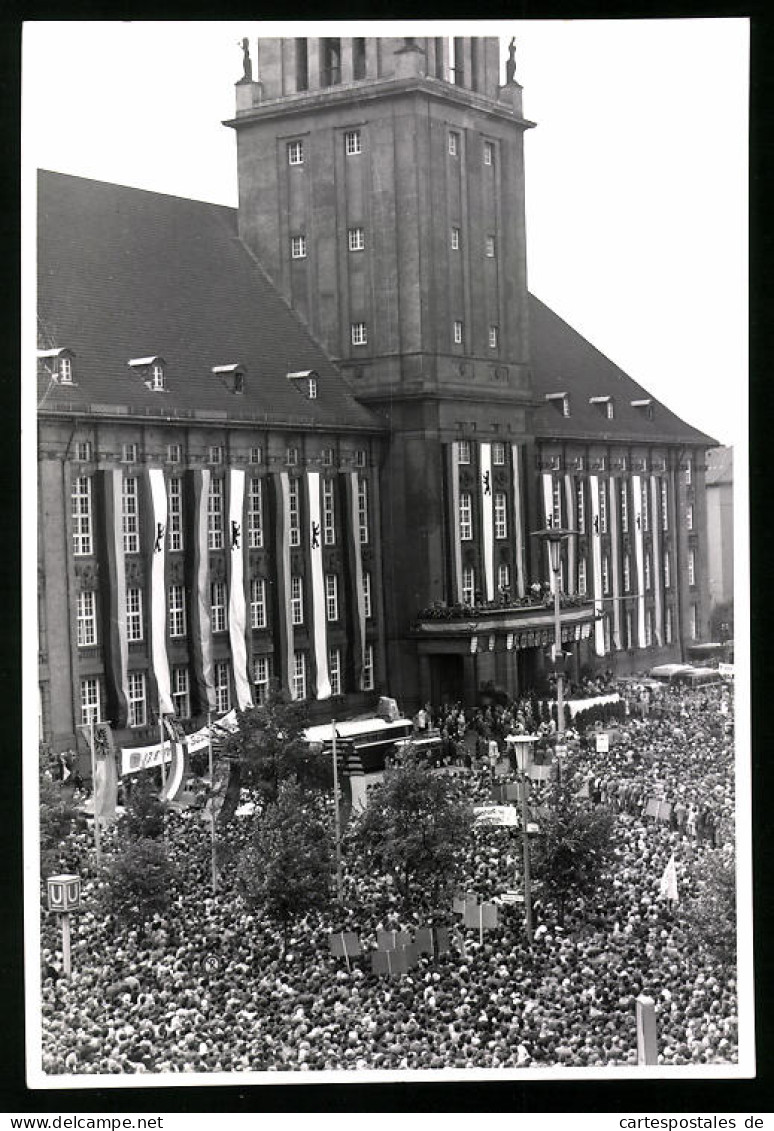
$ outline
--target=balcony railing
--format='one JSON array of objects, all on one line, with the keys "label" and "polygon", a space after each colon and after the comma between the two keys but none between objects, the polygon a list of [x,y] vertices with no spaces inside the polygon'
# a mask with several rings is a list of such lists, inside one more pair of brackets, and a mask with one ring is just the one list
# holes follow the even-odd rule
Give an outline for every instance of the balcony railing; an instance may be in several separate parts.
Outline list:
[{"label": "balcony railing", "polygon": [[[473,604],[459,603],[448,605],[438,602],[419,611],[416,617],[416,622],[436,621],[459,621],[484,618],[504,613],[511,614],[522,612],[526,614],[544,610],[553,611],[553,595],[547,585],[534,587],[524,598],[504,596],[489,602],[477,602]],[[560,606],[561,610],[578,609],[592,605],[592,598],[585,594],[560,594]]]}]

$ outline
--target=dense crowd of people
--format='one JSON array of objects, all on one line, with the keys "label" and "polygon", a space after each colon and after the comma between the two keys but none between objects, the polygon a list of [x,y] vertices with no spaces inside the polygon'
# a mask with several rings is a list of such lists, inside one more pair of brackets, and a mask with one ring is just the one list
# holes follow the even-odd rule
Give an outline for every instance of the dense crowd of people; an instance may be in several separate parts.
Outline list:
[{"label": "dense crowd of people", "polygon": [[[311,913],[291,925],[286,951],[275,927],[241,900],[235,861],[251,835],[252,821],[237,817],[228,833],[231,863],[223,864],[216,896],[210,894],[208,830],[195,812],[168,813],[166,838],[178,864],[167,908],[146,924],[123,928],[95,910],[98,875],[84,867],[84,908],[74,929],[72,978],[62,978],[55,917],[43,915],[43,1068],[49,1073],[226,1072],[355,1069],[501,1068],[636,1065],[635,998],[644,991],[656,1002],[659,1064],[733,1063],[737,1054],[736,971],[691,930],[687,913],[702,863],[710,852],[734,852],[733,712],[728,689],[712,689],[660,695],[658,710],[640,711],[640,691],[626,690],[633,712],[610,735],[608,751],[597,750],[592,734],[567,733],[566,767],[589,805],[609,805],[615,813],[612,852],[595,896],[569,901],[563,923],[548,898],[537,902],[534,941],[525,939],[521,906],[502,903],[497,930],[458,930],[447,953],[421,957],[409,973],[395,978],[372,974],[370,958],[378,929],[413,930],[429,924],[428,910],[406,910],[391,878],[369,873],[356,855],[346,855],[345,910]],[[534,718],[530,699],[500,706],[429,708],[422,730],[436,729],[455,744],[453,788],[475,806],[491,801],[493,783],[517,776],[503,760],[506,735],[518,728],[552,739],[552,724]],[[461,887],[483,900],[496,899],[521,884],[521,842],[509,828],[482,827],[465,862]],[[329,953],[329,931],[355,930],[365,953],[348,964]],[[672,853],[678,869],[679,900],[675,905],[660,894],[659,882]],[[667,820],[648,813],[647,800],[654,797],[670,804]],[[461,926],[449,899],[433,921]],[[88,832],[74,834],[82,858],[88,860]],[[104,837],[108,852],[122,835],[119,822]],[[548,787],[537,784],[532,795],[538,813]]]}]

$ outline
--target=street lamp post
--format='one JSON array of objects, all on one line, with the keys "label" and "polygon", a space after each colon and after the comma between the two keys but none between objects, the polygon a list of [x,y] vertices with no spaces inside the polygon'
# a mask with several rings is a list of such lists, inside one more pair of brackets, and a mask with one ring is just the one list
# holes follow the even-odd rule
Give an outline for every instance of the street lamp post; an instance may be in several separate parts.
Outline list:
[{"label": "street lamp post", "polygon": [[531,533],[548,543],[551,568],[554,578],[554,654],[557,685],[557,732],[558,744],[562,743],[562,737],[565,731],[564,704],[564,657],[562,648],[561,629],[560,587],[559,580],[561,561],[560,557],[562,543],[579,532],[570,528],[552,527]]},{"label": "street lamp post", "polygon": [[532,744],[538,741],[537,737],[532,735],[508,735],[505,743],[513,746],[518,768],[521,774],[521,825],[523,861],[525,923],[525,932],[530,945],[533,937],[531,883],[531,866],[528,825],[529,821],[529,771],[533,757]]}]

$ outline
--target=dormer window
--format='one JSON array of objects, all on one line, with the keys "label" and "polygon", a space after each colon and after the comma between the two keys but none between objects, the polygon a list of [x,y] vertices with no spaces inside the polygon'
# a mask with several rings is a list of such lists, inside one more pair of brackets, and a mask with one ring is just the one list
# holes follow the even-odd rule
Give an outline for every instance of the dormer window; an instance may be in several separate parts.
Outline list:
[{"label": "dormer window", "polygon": [[613,420],[615,415],[614,408],[614,403],[612,397],[608,396],[598,396],[589,398],[589,403],[597,405],[599,409],[605,416],[609,420]]},{"label": "dormer window", "polygon": [[151,379],[150,383],[152,391],[161,391],[164,387],[164,367],[156,362],[151,368]]},{"label": "dormer window", "polygon": [[231,363],[212,367],[212,373],[220,378],[226,388],[233,394],[240,394],[244,393],[245,377],[246,371],[244,366],[239,363]]},{"label": "dormer window", "polygon": [[649,398],[645,398],[641,399],[636,399],[631,401],[631,405],[639,411],[649,420],[653,420],[654,412],[653,401]]},{"label": "dormer window", "polygon": [[313,370],[304,370],[287,373],[287,378],[294,383],[299,390],[309,399],[317,399],[318,395],[318,390],[319,374]]},{"label": "dormer window", "polygon": [[164,391],[166,387],[165,380],[166,362],[161,356],[150,356],[148,357],[130,359],[129,364],[130,368],[141,375],[147,388],[155,392]]},{"label": "dormer window", "polygon": [[51,349],[38,351],[38,357],[41,361],[54,382],[63,385],[71,386],[76,384],[74,373],[74,354],[71,350],[64,348]]},{"label": "dormer window", "polygon": [[568,392],[558,392],[556,393],[550,393],[545,395],[546,401],[553,404],[563,417],[570,417],[570,401]]}]

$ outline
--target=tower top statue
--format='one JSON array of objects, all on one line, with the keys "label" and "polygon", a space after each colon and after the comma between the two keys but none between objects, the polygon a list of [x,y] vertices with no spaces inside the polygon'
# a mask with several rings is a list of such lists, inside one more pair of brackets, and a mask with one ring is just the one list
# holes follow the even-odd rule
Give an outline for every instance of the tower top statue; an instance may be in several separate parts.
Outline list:
[{"label": "tower top statue", "polygon": [[252,63],[249,52],[249,41],[248,37],[244,37],[241,42],[240,46],[242,47],[243,55],[243,72],[242,81],[252,81]]},{"label": "tower top statue", "polygon": [[516,62],[516,54],[515,37],[511,39],[508,50],[509,52],[509,57],[506,63],[506,83],[511,84],[515,82]]}]

